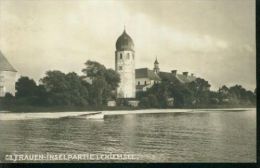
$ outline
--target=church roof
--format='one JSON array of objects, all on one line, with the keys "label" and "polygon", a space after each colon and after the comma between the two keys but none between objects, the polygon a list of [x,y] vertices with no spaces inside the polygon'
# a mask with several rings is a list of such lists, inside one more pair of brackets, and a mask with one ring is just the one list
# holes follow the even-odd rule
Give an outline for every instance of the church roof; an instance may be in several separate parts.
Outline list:
[{"label": "church roof", "polygon": [[158,81],[161,80],[159,76],[152,70],[150,70],[147,68],[139,68],[141,69],[137,69],[136,68],[135,73],[136,78],[149,78],[150,80],[154,80]]},{"label": "church roof", "polygon": [[172,82],[176,83],[174,82],[180,82],[176,77],[174,74],[167,72],[159,72],[159,75],[162,80],[166,80]]},{"label": "church roof", "polygon": [[17,72],[13,67],[8,61],[4,55],[3,55],[1,51],[0,52],[0,71],[8,71]]},{"label": "church roof", "polygon": [[2,53],[0,50],[0,71],[8,71],[17,72],[14,68],[8,61]]},{"label": "church roof", "polygon": [[159,72],[159,74],[157,74],[152,70],[147,69],[149,68],[140,68],[135,70],[135,77],[138,78],[150,78],[148,79],[158,81],[162,80],[166,80],[176,83],[174,82],[189,83],[193,81],[197,79],[195,78],[197,77],[188,75],[186,76],[182,74],[178,74],[174,75],[173,73],[167,72]]},{"label": "church roof", "polygon": [[159,74],[160,78],[164,80],[168,80],[172,82],[174,82],[178,81],[182,83],[189,83],[197,79],[196,78],[195,76],[189,76],[191,75],[186,76],[182,74],[178,74],[174,75],[173,73],[167,72],[159,72]]},{"label": "church roof", "polygon": [[127,34],[125,30],[124,31],[121,36],[120,35],[116,42],[116,50],[119,51],[134,51],[134,44],[132,38]]},{"label": "church roof", "polygon": [[180,82],[185,83],[189,83],[197,79],[195,78],[197,77],[192,76],[188,76],[186,77],[185,75],[181,74],[177,74],[176,76]]}]

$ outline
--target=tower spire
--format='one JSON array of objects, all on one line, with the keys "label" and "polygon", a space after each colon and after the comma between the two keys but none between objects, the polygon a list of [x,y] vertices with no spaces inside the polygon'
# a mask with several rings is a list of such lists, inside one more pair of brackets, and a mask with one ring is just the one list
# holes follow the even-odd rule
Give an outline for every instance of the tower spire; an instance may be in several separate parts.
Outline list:
[{"label": "tower spire", "polygon": [[157,59],[157,55],[154,63],[154,71],[157,75],[158,74],[160,69],[159,68],[159,63]]},{"label": "tower spire", "polygon": [[155,64],[159,64],[158,60],[157,59],[157,55],[154,63]]}]

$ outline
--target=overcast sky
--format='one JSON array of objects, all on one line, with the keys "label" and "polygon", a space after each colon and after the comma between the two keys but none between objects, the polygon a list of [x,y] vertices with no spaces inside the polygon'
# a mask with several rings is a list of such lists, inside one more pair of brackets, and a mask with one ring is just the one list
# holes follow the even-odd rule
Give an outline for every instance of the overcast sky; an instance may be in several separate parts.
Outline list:
[{"label": "overcast sky", "polygon": [[37,80],[44,76],[46,70],[60,70],[66,72],[74,71],[80,73],[87,59],[98,61],[110,68],[114,68],[115,42],[123,31],[125,24],[127,33],[131,36],[135,43],[136,59],[136,68],[148,67],[152,69],[156,55],[162,71],[169,71],[175,69],[179,72],[188,71],[209,81],[214,90],[222,85],[240,84],[247,88],[252,90],[256,87],[255,34],[255,0],[175,0],[113,1],[105,0],[101,1],[57,0],[28,1],[24,0],[0,0],[0,49],[21,75],[29,76]]}]

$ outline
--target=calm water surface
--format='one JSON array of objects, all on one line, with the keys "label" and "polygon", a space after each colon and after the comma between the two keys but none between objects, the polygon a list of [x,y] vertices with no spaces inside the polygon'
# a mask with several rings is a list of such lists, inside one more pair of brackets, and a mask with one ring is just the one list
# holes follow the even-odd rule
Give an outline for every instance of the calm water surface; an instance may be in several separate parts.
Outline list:
[{"label": "calm water surface", "polygon": [[48,119],[24,120],[0,121],[0,160],[4,161],[5,154],[20,153],[101,153],[128,153],[138,155],[140,160],[138,161],[151,162],[256,162],[256,109],[236,112],[216,111],[189,113],[146,114],[139,114],[117,115],[105,116],[105,120],[65,119]]}]

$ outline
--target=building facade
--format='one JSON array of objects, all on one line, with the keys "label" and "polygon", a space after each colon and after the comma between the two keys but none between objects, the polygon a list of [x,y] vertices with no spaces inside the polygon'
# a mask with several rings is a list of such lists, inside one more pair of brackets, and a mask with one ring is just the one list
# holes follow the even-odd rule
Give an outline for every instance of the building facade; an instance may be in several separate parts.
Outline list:
[{"label": "building facade", "polygon": [[135,70],[136,76],[136,90],[137,92],[144,91],[153,86],[154,84],[159,83],[163,80],[171,81],[173,84],[177,82],[180,83],[189,83],[196,80],[196,76],[195,78],[194,74],[189,74],[188,72],[184,72],[181,74],[177,73],[177,70],[173,70],[170,72],[164,72],[160,71],[158,59],[157,61],[157,57],[154,63],[154,66],[153,70],[151,70],[147,68],[143,68],[137,69]]},{"label": "building facade", "polygon": [[115,61],[115,68],[116,72],[120,75],[121,80],[117,89],[117,98],[136,98],[136,92],[145,91],[149,88],[153,86],[154,84],[159,83],[163,80],[167,80],[173,83],[179,82],[180,83],[188,83],[197,79],[192,73],[190,76],[188,72],[184,72],[181,74],[177,73],[177,70],[173,70],[170,72],[164,72],[160,71],[159,63],[156,57],[153,70],[146,68],[135,69],[135,56],[134,43],[131,37],[127,34],[125,30],[119,37],[116,42]]},{"label": "building facade", "polygon": [[0,97],[4,97],[6,94],[7,93],[12,93],[10,94],[15,95],[15,83],[17,79],[17,72],[2,53],[0,50]]},{"label": "building facade", "polygon": [[120,80],[119,86],[117,89],[117,98],[135,98],[136,94],[135,73],[135,57],[134,44],[132,38],[127,34],[125,30],[124,31],[121,36],[117,39],[116,43],[115,60],[115,69],[118,73],[120,76],[121,82]]}]

